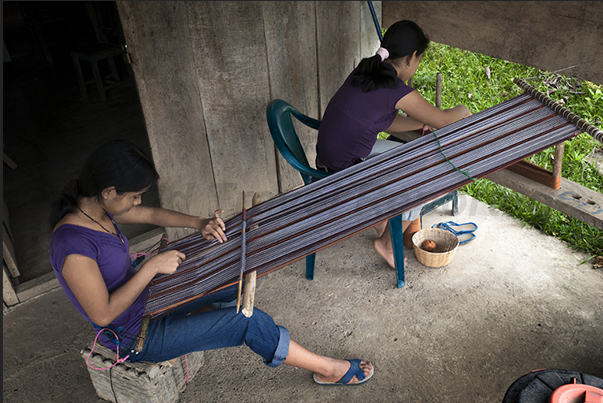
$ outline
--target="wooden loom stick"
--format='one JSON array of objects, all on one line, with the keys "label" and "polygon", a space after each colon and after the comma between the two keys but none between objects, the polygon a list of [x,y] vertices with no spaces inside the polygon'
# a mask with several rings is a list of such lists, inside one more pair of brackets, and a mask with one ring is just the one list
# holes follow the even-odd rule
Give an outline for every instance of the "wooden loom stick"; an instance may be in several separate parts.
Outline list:
[{"label": "wooden loom stick", "polygon": [[[137,341],[134,350],[137,352],[141,352],[143,348],[150,321],[150,317],[146,316],[148,317],[143,317],[139,331]],[[160,251],[167,243],[168,238],[167,237],[167,233],[164,233],[162,236],[159,247]]]},{"label": "wooden loom stick", "polygon": [[[561,173],[564,148],[564,141],[555,146],[555,153],[553,171],[548,171],[527,161],[520,161],[508,167],[508,170],[547,186],[553,189],[560,189],[561,185]],[[537,99],[551,109],[575,125],[581,130],[598,140],[603,142],[603,133],[594,126],[590,124],[547,96],[525,82],[521,79],[515,78],[514,83],[520,87],[524,92]]]},{"label": "wooden loom stick", "polygon": [[531,86],[524,81],[516,77],[513,82],[520,87],[527,94],[535,98],[577,127],[582,131],[588,134],[603,144],[603,132],[593,125],[578,116],[557,102],[548,97]]},{"label": "wooden loom stick", "polygon": [[[253,314],[254,302],[256,285],[257,271],[253,269],[253,271],[245,275],[245,287],[243,292],[242,313],[247,317],[251,317]],[[254,193],[252,200],[252,206],[258,205],[261,201],[261,197],[258,193]],[[251,230],[255,227],[251,227],[250,230]]]},{"label": "wooden loom stick", "polygon": [[245,267],[245,258],[246,250],[245,252],[246,236],[246,218],[245,197],[245,193],[243,190],[242,200],[243,198],[242,221],[242,231],[241,252],[240,269],[238,285],[238,289],[236,309],[236,313],[238,313],[241,305],[241,293],[242,289],[243,275]]}]

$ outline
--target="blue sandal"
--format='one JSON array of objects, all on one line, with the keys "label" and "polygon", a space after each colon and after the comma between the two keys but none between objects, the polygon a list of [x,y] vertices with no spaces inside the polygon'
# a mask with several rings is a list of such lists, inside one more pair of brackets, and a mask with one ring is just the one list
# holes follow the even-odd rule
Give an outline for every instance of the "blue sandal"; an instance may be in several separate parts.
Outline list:
[{"label": "blue sandal", "polygon": [[[471,222],[464,223],[458,224],[451,221],[443,222],[436,224],[431,228],[438,227],[447,230],[452,233],[456,235],[461,234],[472,233],[479,228],[475,223]],[[463,229],[462,226],[469,227],[468,229]]]},{"label": "blue sandal", "polygon": [[[350,368],[346,373],[339,381],[335,382],[325,382],[318,379],[316,373],[314,373],[313,378],[316,383],[320,385],[339,385],[350,386],[359,385],[365,383],[373,377],[374,373],[374,366],[371,370],[369,375],[365,376],[363,371],[360,367],[361,359],[354,359],[352,360],[348,360],[351,364]],[[350,384],[350,382],[355,375],[359,381],[355,383]]]},{"label": "blue sandal", "polygon": [[463,244],[468,242],[472,240],[476,237],[474,233],[472,232],[467,232],[463,233],[459,233],[458,235],[456,235],[459,240],[459,244]]},{"label": "blue sandal", "polygon": [[[454,235],[459,239],[459,244],[463,244],[475,239],[474,231],[478,229],[478,227],[475,223],[469,222],[460,224],[450,221],[446,221],[448,222],[443,222],[433,225],[432,228],[438,228],[446,230],[450,232]],[[472,226],[475,228],[468,230],[459,230],[463,226]],[[452,228],[456,227],[457,229]]]}]

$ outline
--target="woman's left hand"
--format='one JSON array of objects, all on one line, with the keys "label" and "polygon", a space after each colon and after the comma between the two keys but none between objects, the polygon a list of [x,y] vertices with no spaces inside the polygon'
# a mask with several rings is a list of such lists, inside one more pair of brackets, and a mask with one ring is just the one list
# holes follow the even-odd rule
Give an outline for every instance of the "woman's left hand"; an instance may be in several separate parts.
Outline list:
[{"label": "woman's left hand", "polygon": [[226,227],[224,223],[218,215],[224,212],[223,210],[215,210],[215,217],[210,219],[201,219],[201,224],[199,230],[204,238],[208,240],[217,239],[221,243],[228,240],[225,234]]},{"label": "woman's left hand", "polygon": [[422,128],[422,135],[428,134],[436,130],[437,129],[426,124],[424,124]]}]

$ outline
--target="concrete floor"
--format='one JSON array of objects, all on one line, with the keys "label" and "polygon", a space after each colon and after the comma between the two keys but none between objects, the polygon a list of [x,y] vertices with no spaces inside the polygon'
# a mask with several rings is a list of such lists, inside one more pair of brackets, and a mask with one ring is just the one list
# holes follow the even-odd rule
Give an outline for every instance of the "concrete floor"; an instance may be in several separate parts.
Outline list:
[{"label": "concrete floor", "polygon": [[[411,250],[407,249],[408,262],[405,288],[395,288],[395,273],[372,251],[373,229],[363,232],[318,252],[315,281],[304,279],[304,260],[299,261],[260,278],[256,296],[257,306],[272,315],[276,322],[287,327],[294,339],[315,352],[336,357],[369,359],[375,366],[375,378],[361,387],[322,387],[314,384],[310,373],[289,367],[267,368],[246,346],[205,352],[205,364],[183,393],[180,402],[339,402],[343,401],[492,403],[502,401],[505,391],[516,379],[535,369],[570,369],[603,378],[603,271],[592,269],[592,263],[580,264],[589,256],[571,250],[567,244],[524,225],[515,219],[472,198],[461,196],[461,214],[453,218],[458,222],[474,221],[479,227],[476,239],[459,247],[449,266],[436,269],[426,267],[417,262]],[[4,317],[3,399],[6,403],[51,402],[75,403],[104,401],[96,396],[80,351],[93,338],[92,329],[69,304],[61,290],[57,289],[18,307]],[[449,206],[444,206],[424,216],[424,228],[451,219]]]}]

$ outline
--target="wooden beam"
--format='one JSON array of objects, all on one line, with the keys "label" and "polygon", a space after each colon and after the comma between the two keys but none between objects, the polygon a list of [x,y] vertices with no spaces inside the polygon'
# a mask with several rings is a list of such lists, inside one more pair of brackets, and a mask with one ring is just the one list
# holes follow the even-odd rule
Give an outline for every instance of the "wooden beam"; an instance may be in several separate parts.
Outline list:
[{"label": "wooden beam", "polygon": [[553,208],[592,226],[603,231],[603,196],[602,194],[571,181],[561,178],[561,185],[559,189],[554,189],[510,171],[508,169],[504,169],[491,174],[485,177],[493,182],[506,187]]},{"label": "wooden beam", "polygon": [[3,265],[3,300],[6,305],[9,306],[15,305],[19,303],[19,300],[10,280],[8,273],[8,269],[7,269],[6,265]]},{"label": "wooden beam", "polygon": [[600,63],[603,58],[603,6],[597,1],[418,1],[383,1],[382,5],[384,29],[399,20],[412,20],[422,27],[433,41],[548,71],[557,71],[562,74],[603,84],[603,70]]},{"label": "wooden beam", "polygon": [[38,297],[61,286],[55,274],[52,270],[50,273],[47,273],[34,279],[27,281],[16,286],[14,290],[20,302],[24,302],[30,299]]},{"label": "wooden beam", "polygon": [[15,278],[19,277],[20,275],[16,261],[16,255],[10,231],[10,225],[8,221],[8,215],[5,215],[5,219],[3,223],[3,260],[7,267],[12,277]]}]

